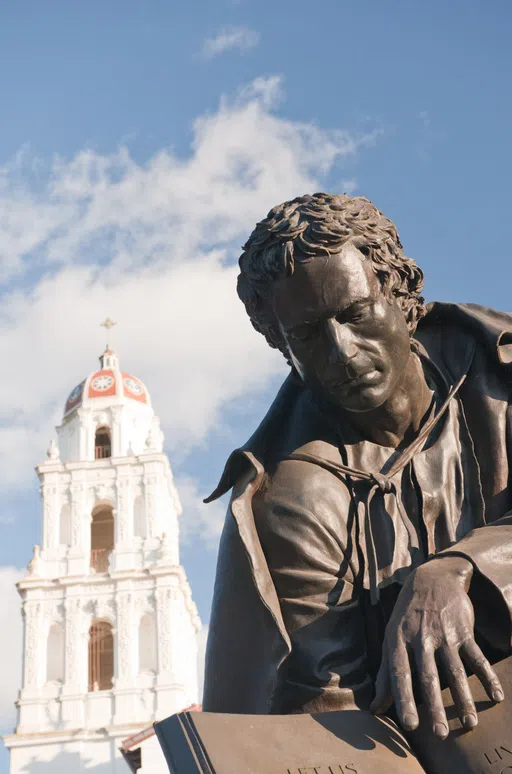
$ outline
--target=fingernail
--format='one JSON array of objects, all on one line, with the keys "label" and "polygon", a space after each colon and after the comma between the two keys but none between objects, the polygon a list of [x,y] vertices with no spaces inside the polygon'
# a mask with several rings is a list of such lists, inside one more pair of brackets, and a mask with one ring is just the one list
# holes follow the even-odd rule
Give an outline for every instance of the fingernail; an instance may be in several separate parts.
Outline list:
[{"label": "fingernail", "polygon": [[418,723],[418,718],[414,714],[410,713],[405,713],[403,719],[403,725],[409,730],[413,730],[417,727]]},{"label": "fingernail", "polygon": [[472,714],[468,714],[463,717],[463,722],[462,724],[466,730],[472,730],[477,724],[477,719],[476,715]]},{"label": "fingernail", "polygon": [[436,723],[434,726],[434,734],[438,737],[442,739],[446,738],[449,732],[449,730],[447,726],[443,723]]},{"label": "fingernail", "polygon": [[492,693],[492,697],[495,702],[502,702],[504,698],[504,694],[502,690],[498,689],[495,689]]}]

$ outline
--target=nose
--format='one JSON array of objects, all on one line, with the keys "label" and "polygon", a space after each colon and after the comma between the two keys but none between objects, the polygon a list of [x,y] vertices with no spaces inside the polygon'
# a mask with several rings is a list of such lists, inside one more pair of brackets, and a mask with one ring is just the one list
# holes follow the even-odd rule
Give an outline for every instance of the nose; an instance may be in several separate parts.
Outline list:
[{"label": "nose", "polygon": [[341,362],[344,365],[348,365],[352,359],[357,355],[358,349],[354,334],[349,327],[340,323],[336,319],[332,318],[327,320],[325,327],[329,345],[329,363],[337,363]]}]

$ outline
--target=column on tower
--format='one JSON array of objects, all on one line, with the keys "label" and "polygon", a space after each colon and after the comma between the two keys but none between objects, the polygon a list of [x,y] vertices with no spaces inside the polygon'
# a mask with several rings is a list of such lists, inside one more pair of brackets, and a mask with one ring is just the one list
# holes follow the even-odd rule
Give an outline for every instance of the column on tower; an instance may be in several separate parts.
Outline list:
[{"label": "column on tower", "polygon": [[40,488],[42,500],[43,519],[42,532],[42,542],[41,561],[37,570],[37,574],[47,577],[53,577],[63,571],[60,562],[62,556],[59,551],[60,537],[60,514],[63,497],[62,472],[58,469],[62,467],[60,461],[49,460],[44,466],[40,466],[39,471],[41,484]]},{"label": "column on tower", "polygon": [[92,427],[92,419],[90,413],[80,408],[76,411],[76,415],[78,422],[78,427],[73,423],[70,429],[78,436],[74,445],[76,456],[73,456],[71,459],[82,461],[88,460],[94,458],[94,435],[91,431]]},{"label": "column on tower", "polygon": [[114,723],[121,725],[127,723],[132,723],[137,720],[137,696],[135,686],[135,631],[133,595],[131,590],[123,590],[119,586],[116,598],[117,642],[117,674],[113,691],[114,697]]},{"label": "column on tower", "polygon": [[168,585],[158,587],[155,593],[157,620],[158,652],[158,677],[156,689],[157,693],[157,715],[162,718],[180,709],[176,705],[173,681],[171,651],[171,609],[172,589]]},{"label": "column on tower", "polygon": [[43,671],[41,647],[42,603],[36,600],[30,601],[24,600],[22,607],[24,642],[22,681],[22,689],[20,693],[18,727],[21,731],[37,729],[41,727],[41,712],[43,708],[40,699]]},{"label": "column on tower", "polygon": [[147,530],[147,538],[153,538],[158,536],[157,525],[157,489],[158,477],[155,468],[156,466],[149,463],[144,466],[144,481],[145,507]]},{"label": "column on tower", "polygon": [[70,596],[65,599],[65,679],[62,694],[62,723],[64,728],[79,728],[85,725],[85,716],[84,695],[87,691],[87,677],[88,673],[87,664],[87,634],[84,630],[84,617],[82,599],[77,596]]},{"label": "column on tower", "polygon": [[123,437],[123,428],[124,428],[122,420],[123,412],[123,406],[116,406],[111,408],[111,414],[112,418],[111,427],[112,456],[117,457],[121,457],[126,453],[125,449],[125,445]]},{"label": "column on tower", "polygon": [[139,458],[143,461],[144,471],[143,477],[144,487],[145,509],[148,541],[147,548],[159,549],[162,540],[165,540],[167,553],[167,563],[179,566],[179,545],[178,518],[181,508],[172,477],[171,469],[162,453],[145,453]]},{"label": "column on tower", "polygon": [[159,579],[155,595],[156,599],[158,642],[158,676],[156,688],[157,698],[157,716],[162,717],[173,713],[197,700],[197,633],[200,623],[197,613],[183,569],[179,566],[171,576],[163,576]]},{"label": "column on tower", "polygon": [[134,535],[134,505],[135,491],[133,474],[129,465],[120,465],[117,467],[116,490],[115,531],[115,550],[114,567],[116,571],[125,570],[131,570],[138,564],[135,556]]},{"label": "column on tower", "polygon": [[60,492],[57,485],[58,477],[55,480],[55,474],[48,474],[44,477],[41,489],[43,502],[43,551],[51,551],[57,548],[59,541],[59,536]]},{"label": "column on tower", "polygon": [[24,693],[27,695],[37,695],[41,683],[42,673],[42,666],[40,662],[40,650],[38,646],[40,639],[40,634],[42,622],[42,607],[40,602],[32,601],[26,601],[23,606],[22,611],[24,618],[24,627],[25,641],[23,671],[23,679]]},{"label": "column on tower", "polygon": [[89,570],[90,538],[90,525],[91,517],[88,500],[88,490],[84,481],[78,481],[72,477],[72,482],[70,486],[71,502],[71,544],[68,556],[68,571],[69,575],[81,575],[88,574]]}]

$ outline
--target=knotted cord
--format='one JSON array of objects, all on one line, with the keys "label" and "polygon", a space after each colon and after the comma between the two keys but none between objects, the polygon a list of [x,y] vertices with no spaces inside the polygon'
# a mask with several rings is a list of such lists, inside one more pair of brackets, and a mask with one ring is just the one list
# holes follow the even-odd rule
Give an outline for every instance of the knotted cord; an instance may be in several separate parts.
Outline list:
[{"label": "knotted cord", "polygon": [[466,378],[465,373],[455,386],[451,388],[446,399],[437,413],[432,415],[423,426],[417,436],[401,454],[385,474],[383,472],[384,468],[378,473],[368,472],[306,453],[295,452],[284,458],[307,462],[322,467],[335,475],[368,482],[371,484],[357,511],[360,533],[364,533],[366,545],[366,558],[364,570],[364,579],[369,588],[371,603],[376,604],[380,597],[378,582],[378,562],[370,510],[372,502],[377,494],[394,494],[400,518],[408,534],[411,548],[419,548],[417,532],[398,495],[393,477],[402,472],[415,455],[423,446],[429,435],[445,413],[451,401],[458,392]]}]

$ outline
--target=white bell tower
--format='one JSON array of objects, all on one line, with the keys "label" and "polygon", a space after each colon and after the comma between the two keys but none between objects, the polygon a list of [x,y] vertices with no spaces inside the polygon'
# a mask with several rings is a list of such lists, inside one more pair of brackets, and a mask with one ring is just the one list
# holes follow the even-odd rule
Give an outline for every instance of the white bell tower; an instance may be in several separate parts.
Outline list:
[{"label": "white bell tower", "polygon": [[163,450],[163,435],[143,381],[120,370],[117,356],[107,347],[100,359],[101,368],[88,376],[69,395],[56,441],[51,441],[46,460],[36,468],[41,484],[43,523],[41,547],[36,546],[25,577],[18,585],[22,599],[24,626],[23,681],[18,702],[18,723],[15,733],[3,738],[11,753],[11,774],[79,774],[128,774],[128,766],[117,750],[122,739],[160,719],[197,701],[197,633],[200,623],[183,567],[179,566],[179,517],[181,508],[169,461]]}]

